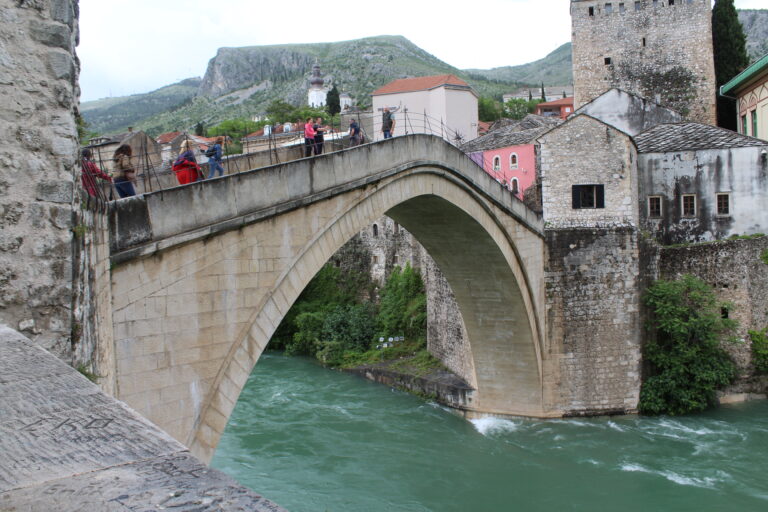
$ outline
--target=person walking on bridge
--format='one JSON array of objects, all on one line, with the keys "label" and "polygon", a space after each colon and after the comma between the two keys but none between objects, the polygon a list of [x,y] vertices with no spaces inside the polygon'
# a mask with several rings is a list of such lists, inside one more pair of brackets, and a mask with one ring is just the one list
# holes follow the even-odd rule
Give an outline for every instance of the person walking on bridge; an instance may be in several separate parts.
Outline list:
[{"label": "person walking on bridge", "polygon": [[349,135],[350,147],[353,147],[359,145],[361,141],[360,138],[360,130],[359,126],[354,118],[350,121],[349,130]]},{"label": "person walking on bridge", "polygon": [[313,120],[310,116],[306,121],[304,128],[305,150],[305,157],[313,156],[312,155],[315,148],[315,137],[316,133],[313,126]]},{"label": "person walking on bridge", "polygon": [[324,145],[324,131],[322,123],[323,119],[320,117],[318,117],[313,127],[315,131],[314,142],[315,146],[314,153],[315,155],[319,155],[323,153]]},{"label": "person walking on bridge", "polygon": [[209,170],[208,179],[213,178],[217,170],[220,177],[224,175],[224,169],[222,165],[222,161],[224,137],[219,135],[215,140],[212,154],[209,158]]},{"label": "person walking on bridge", "polygon": [[384,107],[382,117],[382,131],[384,139],[391,138],[396,124],[393,113],[391,113],[389,107]]}]

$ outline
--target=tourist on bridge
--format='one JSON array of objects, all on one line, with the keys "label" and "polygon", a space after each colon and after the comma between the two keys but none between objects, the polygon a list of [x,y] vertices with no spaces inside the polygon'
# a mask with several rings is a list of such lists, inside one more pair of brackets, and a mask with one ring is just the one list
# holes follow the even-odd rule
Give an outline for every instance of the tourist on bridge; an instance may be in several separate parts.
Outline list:
[{"label": "tourist on bridge", "polygon": [[200,174],[200,168],[196,161],[195,155],[191,148],[191,141],[187,139],[182,142],[179,156],[173,164],[172,169],[176,176],[179,184],[186,184],[198,181]]},{"label": "tourist on bridge", "polygon": [[95,197],[99,196],[99,186],[95,178],[98,178],[105,181],[112,182],[112,178],[98,167],[92,160],[92,153],[90,149],[86,148],[82,150],[81,157],[81,177],[83,187],[91,197]]},{"label": "tourist on bridge", "polygon": [[384,107],[382,117],[382,132],[385,139],[391,138],[396,124],[393,113],[391,113],[389,107]]},{"label": "tourist on bridge", "polygon": [[308,157],[312,155],[315,149],[315,137],[316,133],[314,129],[313,120],[311,117],[309,119],[308,117],[304,126],[305,150],[305,157]]},{"label": "tourist on bridge", "polygon": [[350,122],[349,129],[349,133],[350,147],[353,147],[359,145],[361,141],[360,136],[360,129],[358,124],[354,118]]},{"label": "tourist on bridge", "polygon": [[314,143],[315,147],[314,152],[315,156],[323,153],[324,143],[324,131],[322,123],[323,119],[321,117],[317,117],[315,125],[314,123],[313,128],[315,130]]},{"label": "tourist on bridge", "polygon": [[222,165],[222,161],[224,137],[219,135],[215,140],[213,147],[211,149],[213,150],[209,157],[209,169],[208,180],[214,177],[216,171],[218,170],[219,176],[223,176],[224,173],[224,169]]},{"label": "tourist on bridge", "polygon": [[131,161],[132,153],[132,149],[130,145],[126,144],[122,144],[114,151],[113,159],[115,166],[115,171],[116,175],[114,179],[114,184],[117,191],[121,198],[137,195],[133,184],[136,178],[136,171]]}]

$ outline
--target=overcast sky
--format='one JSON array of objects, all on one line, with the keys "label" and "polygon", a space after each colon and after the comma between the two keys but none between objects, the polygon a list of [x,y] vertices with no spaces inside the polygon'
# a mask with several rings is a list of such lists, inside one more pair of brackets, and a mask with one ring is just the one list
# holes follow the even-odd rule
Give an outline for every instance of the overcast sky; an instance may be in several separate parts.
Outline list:
[{"label": "overcast sky", "polygon": [[[379,35],[401,35],[445,62],[459,68],[488,68],[527,63],[543,57],[570,39],[569,0],[478,0],[471,2],[424,0],[381,0],[329,2],[302,0],[275,1],[247,0],[80,0],[80,46],[82,101],[147,92],[183,79],[203,75],[209,61],[221,47],[341,41]],[[735,0],[737,8],[766,8],[766,0]]]}]

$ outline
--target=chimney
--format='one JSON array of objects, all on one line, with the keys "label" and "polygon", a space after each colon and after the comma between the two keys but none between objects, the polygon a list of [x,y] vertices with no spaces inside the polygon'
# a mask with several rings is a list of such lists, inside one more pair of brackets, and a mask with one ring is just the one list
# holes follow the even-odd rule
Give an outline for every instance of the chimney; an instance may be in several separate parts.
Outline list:
[{"label": "chimney", "polygon": [[131,133],[133,132],[133,127],[131,126],[128,127],[128,132]]}]

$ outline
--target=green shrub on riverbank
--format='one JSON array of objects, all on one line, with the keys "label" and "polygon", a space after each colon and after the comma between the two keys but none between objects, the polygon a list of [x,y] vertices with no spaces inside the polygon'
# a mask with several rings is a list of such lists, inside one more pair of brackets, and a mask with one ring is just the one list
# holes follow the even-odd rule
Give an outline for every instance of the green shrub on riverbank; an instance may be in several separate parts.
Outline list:
[{"label": "green shrub on riverbank", "polygon": [[736,326],[734,321],[722,317],[722,311],[728,308],[727,304],[718,302],[710,286],[689,274],[676,281],[659,280],[648,289],[644,301],[652,312],[652,320],[649,326],[651,334],[643,349],[643,355],[649,370],[641,389],[639,408],[643,414],[669,414],[676,415],[703,410],[716,403],[716,391],[731,383],[736,375],[735,365],[720,345],[721,340]]},{"label": "green shrub on riverbank", "polygon": [[757,331],[750,330],[749,334],[752,344],[752,353],[755,370],[758,374],[768,374],[768,328]]},{"label": "green shrub on riverbank", "polygon": [[[286,316],[270,343],[270,349],[284,349],[288,355],[311,355],[329,366],[346,368],[412,356],[425,348],[426,324],[426,298],[420,274],[407,264],[405,268],[395,267],[381,291],[381,302],[377,304],[368,298],[373,285],[367,275],[356,271],[343,272],[331,265],[324,266],[307,287]],[[372,348],[379,337],[404,336],[407,341],[398,343],[393,347],[381,349]]]}]

